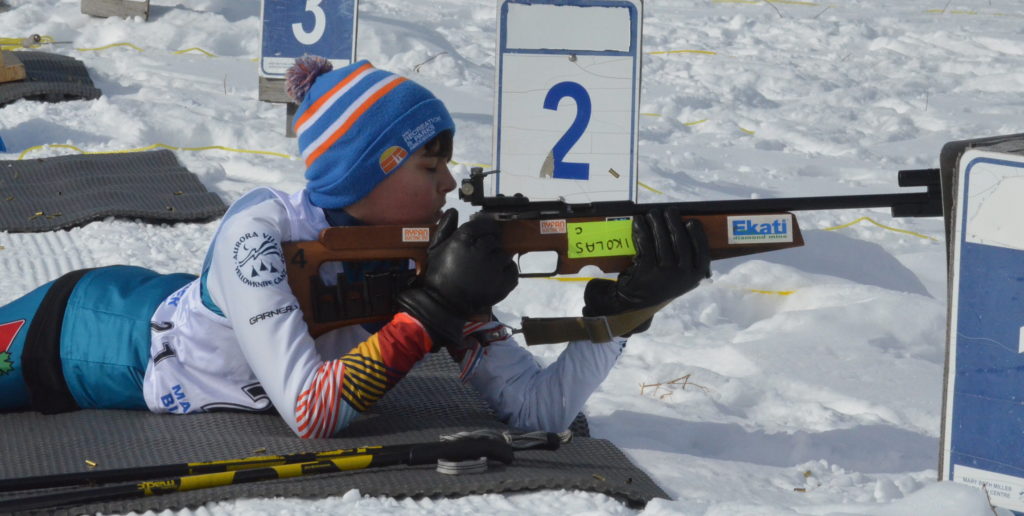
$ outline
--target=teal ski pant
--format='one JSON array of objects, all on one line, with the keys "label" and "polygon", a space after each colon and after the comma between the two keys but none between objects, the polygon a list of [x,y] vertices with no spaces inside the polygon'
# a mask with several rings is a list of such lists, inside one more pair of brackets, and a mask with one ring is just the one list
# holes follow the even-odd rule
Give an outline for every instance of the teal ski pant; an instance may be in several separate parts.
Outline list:
[{"label": "teal ski pant", "polygon": [[71,273],[41,286],[18,299],[0,308],[0,411],[36,409],[47,414],[85,408],[147,409],[142,393],[142,384],[149,357],[151,316],[162,301],[196,277],[186,274],[163,275],[143,268],[129,266],[112,266]]}]

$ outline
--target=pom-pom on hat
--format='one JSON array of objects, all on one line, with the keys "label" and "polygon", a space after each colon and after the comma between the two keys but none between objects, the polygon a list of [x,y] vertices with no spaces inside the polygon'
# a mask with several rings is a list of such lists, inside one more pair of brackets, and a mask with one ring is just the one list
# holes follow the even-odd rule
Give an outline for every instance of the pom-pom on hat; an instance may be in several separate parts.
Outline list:
[{"label": "pom-pom on hat", "polygon": [[325,59],[307,56],[296,61],[286,74],[288,92],[299,104],[293,121],[300,152],[306,164],[307,191],[313,204],[325,209],[339,209],[350,205],[361,199],[426,143],[444,131],[455,131],[454,123],[444,104],[429,91],[413,81],[387,71],[375,68],[367,61],[361,60],[336,70]]}]

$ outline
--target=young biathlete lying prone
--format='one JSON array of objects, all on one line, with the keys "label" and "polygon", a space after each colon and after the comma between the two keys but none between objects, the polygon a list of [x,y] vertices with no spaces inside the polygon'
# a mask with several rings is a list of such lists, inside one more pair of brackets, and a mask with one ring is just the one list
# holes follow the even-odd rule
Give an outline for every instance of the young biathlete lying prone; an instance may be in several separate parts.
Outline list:
[{"label": "young biathlete lying prone", "polygon": [[[456,126],[442,102],[417,83],[362,61],[332,71],[322,58],[302,58],[289,72],[289,90],[301,103],[294,119],[299,148],[306,165],[306,188],[293,194],[257,187],[232,204],[212,239],[200,275],[160,274],[139,267],[113,266],[69,273],[0,308],[0,348],[7,345],[8,359],[0,362],[0,411],[33,410],[49,413],[91,408],[145,409],[182,415],[219,410],[275,411],[302,438],[330,437],[374,404],[428,353],[446,348],[461,365],[462,375],[509,425],[524,430],[562,431],[567,427],[622,353],[625,337],[607,343],[571,342],[556,361],[543,369],[490,312],[517,284],[517,267],[500,246],[499,227],[492,221],[477,218],[458,227],[455,209],[442,213],[446,195],[456,187],[448,166]],[[286,277],[281,242],[312,240],[327,226],[428,224],[439,222],[423,275],[398,297],[400,311],[383,326],[346,326],[312,339]],[[633,221],[638,256],[617,282],[593,279],[586,287],[584,315],[607,315],[656,304],[689,291],[709,274],[706,238],[697,222],[683,224],[678,214],[657,212]],[[352,282],[379,264],[351,262],[343,270]]]}]

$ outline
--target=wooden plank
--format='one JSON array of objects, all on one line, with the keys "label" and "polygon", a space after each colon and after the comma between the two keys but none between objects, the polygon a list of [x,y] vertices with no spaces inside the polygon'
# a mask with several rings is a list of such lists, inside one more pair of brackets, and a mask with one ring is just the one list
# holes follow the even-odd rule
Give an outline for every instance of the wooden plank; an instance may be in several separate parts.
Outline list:
[{"label": "wooden plank", "polygon": [[150,4],[150,0],[81,0],[81,13],[98,17],[118,17],[127,18],[141,16],[144,20],[148,20]]},{"label": "wooden plank", "polygon": [[286,94],[285,86],[286,81],[283,79],[268,78],[260,76],[259,79],[259,90],[258,99],[261,101],[276,103],[290,103],[294,101]]},{"label": "wooden plank", "polygon": [[17,56],[15,52],[5,51],[0,51],[0,83],[22,80],[26,79],[26,72],[23,64]]},{"label": "wooden plank", "polygon": [[286,104],[286,109],[285,132],[286,137],[296,137],[293,127],[294,115],[298,107],[286,92],[285,87],[286,80],[282,79],[259,77],[258,99],[265,102]]}]

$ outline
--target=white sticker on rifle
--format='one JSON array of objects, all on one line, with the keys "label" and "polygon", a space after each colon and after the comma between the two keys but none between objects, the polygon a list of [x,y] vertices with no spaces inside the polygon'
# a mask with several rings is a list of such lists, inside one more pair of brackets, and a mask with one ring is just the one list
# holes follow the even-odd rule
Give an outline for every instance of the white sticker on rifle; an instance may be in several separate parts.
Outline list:
[{"label": "white sticker on rifle", "polygon": [[779,214],[777,215],[763,215],[727,216],[727,222],[728,244],[762,244],[786,242],[793,242],[792,230],[793,222],[791,214]]},{"label": "white sticker on rifle", "polygon": [[543,220],[539,221],[540,225],[540,234],[565,234],[567,231],[566,221],[562,218],[557,220]]},{"label": "white sticker on rifle", "polygon": [[430,232],[429,228],[402,228],[402,242],[429,242],[430,238]]}]

